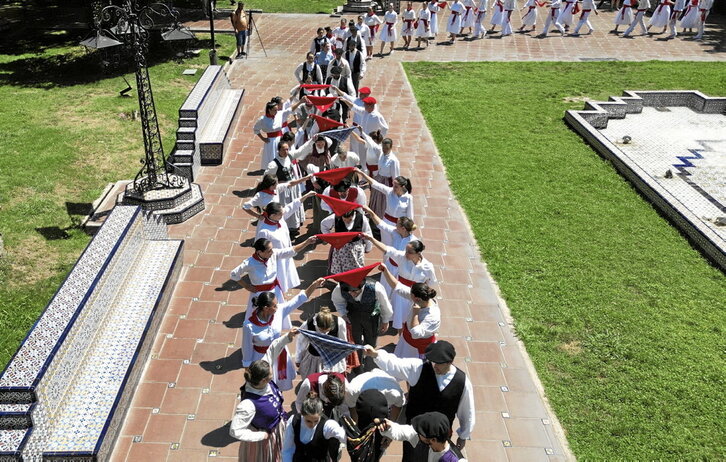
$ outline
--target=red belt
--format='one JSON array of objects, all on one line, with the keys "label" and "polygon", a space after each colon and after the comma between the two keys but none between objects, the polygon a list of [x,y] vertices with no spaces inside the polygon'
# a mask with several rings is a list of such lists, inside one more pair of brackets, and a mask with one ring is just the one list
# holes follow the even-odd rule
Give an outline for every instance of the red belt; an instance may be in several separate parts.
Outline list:
[{"label": "red belt", "polygon": [[398,281],[402,283],[408,287],[412,287],[412,285],[416,282],[411,280],[402,277],[402,276],[399,275],[398,277]]},{"label": "red belt", "polygon": [[384,213],[384,218],[388,220],[393,223],[397,223],[398,218],[396,217],[394,217],[386,213]]},{"label": "red belt", "polygon": [[[279,380],[283,380],[287,378],[287,350],[284,348],[278,357],[278,362],[277,367],[278,371],[277,378]],[[259,353],[264,354],[269,350],[269,346],[260,346],[254,345],[253,350]]]},{"label": "red belt", "polygon": [[374,172],[378,170],[380,168],[376,165],[367,164],[367,167],[370,172]]},{"label": "red belt", "polygon": [[434,335],[424,338],[414,339],[407,326],[407,323],[404,323],[403,326],[402,334],[407,343],[413,347],[416,348],[419,354],[424,354],[427,347],[429,345],[436,342],[436,336]]},{"label": "red belt", "polygon": [[467,17],[468,17],[469,13],[471,9],[471,7],[469,6],[465,6],[466,11],[464,16]]},{"label": "red belt", "polygon": [[281,130],[277,130],[279,131],[269,132],[267,132],[267,137],[270,138],[280,137],[283,134]]},{"label": "red belt", "polygon": [[391,258],[389,258],[389,263],[394,266],[396,267],[400,266]]},{"label": "red belt", "polygon": [[706,9],[700,9],[701,13],[701,21],[705,21],[707,13],[710,10]]},{"label": "red belt", "polygon": [[390,34],[392,32],[392,28],[395,23],[386,22],[386,24],[388,28],[388,33]]},{"label": "red belt", "polygon": [[452,17],[451,24],[454,24],[454,22],[456,18],[460,13],[456,11],[452,11]]},{"label": "red belt", "polygon": [[275,281],[271,283],[267,284],[255,285],[255,288],[256,292],[262,292],[273,291],[275,287],[281,287],[279,282],[276,278]]}]

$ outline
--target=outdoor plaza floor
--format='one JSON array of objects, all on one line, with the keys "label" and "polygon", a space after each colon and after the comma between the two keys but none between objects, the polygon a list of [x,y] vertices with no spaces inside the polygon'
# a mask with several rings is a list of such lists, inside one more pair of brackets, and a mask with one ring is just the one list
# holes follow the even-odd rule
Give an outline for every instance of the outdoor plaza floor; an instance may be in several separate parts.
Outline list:
[{"label": "outdoor plaza floor", "polygon": [[[465,217],[449,187],[445,170],[402,68],[401,61],[443,61],[526,60],[579,61],[611,59],[628,60],[725,60],[726,54],[714,50],[715,43],[680,38],[668,41],[644,37],[627,40],[610,33],[613,12],[590,17],[597,32],[586,36],[560,38],[558,33],[541,40],[521,34],[443,45],[432,43],[426,51],[402,51],[370,61],[362,85],[369,86],[390,126],[388,136],[394,140],[394,151],[401,161],[401,172],[412,178],[419,237],[426,243],[425,256],[436,266],[442,315],[441,337],[456,345],[456,365],[467,373],[475,387],[476,424],[472,439],[465,447],[471,461],[553,461],[573,459],[555,415],[549,409],[532,365],[513,332],[512,322],[481,257]],[[267,55],[262,52],[257,35],[252,33],[250,59],[236,60],[227,71],[234,87],[246,89],[244,106],[223,166],[204,167],[196,182],[201,184],[207,209],[184,224],[170,226],[170,237],[185,239],[185,266],[114,451],[114,461],[204,460],[237,459],[238,443],[228,437],[228,428],[243,380],[240,362],[241,322],[249,294],[243,290],[228,290],[229,271],[250,255],[249,239],[255,235],[251,220],[240,207],[261,177],[250,173],[259,170],[262,142],[253,134],[252,127],[272,95],[288,95],[295,82],[292,71],[303,59],[317,26],[335,25],[339,19],[321,15],[260,15],[255,18]],[[328,247],[319,245],[296,260],[304,286],[325,271]],[[304,318],[328,301],[327,290],[318,290],[313,301],[303,307]],[[383,460],[400,460],[401,444],[393,444]],[[397,341],[390,335],[379,338],[379,347]],[[220,19],[215,26],[219,30],[229,29],[228,19]],[[380,253],[374,250],[367,260],[380,262]],[[294,399],[292,392],[286,392],[286,409]],[[696,87],[698,82],[684,83],[687,88]],[[193,27],[206,27],[202,21]]]}]

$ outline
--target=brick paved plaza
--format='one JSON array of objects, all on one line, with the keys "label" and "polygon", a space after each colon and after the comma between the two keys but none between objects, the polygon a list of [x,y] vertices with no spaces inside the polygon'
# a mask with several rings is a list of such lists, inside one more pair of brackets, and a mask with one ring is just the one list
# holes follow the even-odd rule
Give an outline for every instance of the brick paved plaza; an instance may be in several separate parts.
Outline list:
[{"label": "brick paved plaza", "polygon": [[[255,120],[263,113],[264,103],[277,94],[286,96],[294,85],[293,69],[302,61],[316,27],[336,24],[338,19],[320,15],[260,15],[256,21],[268,56],[264,57],[255,34],[249,59],[235,61],[227,71],[234,87],[246,89],[244,107],[223,165],[203,168],[197,181],[202,187],[207,209],[186,223],[169,227],[171,237],[185,240],[185,266],[115,449],[113,461],[166,461],[237,460],[238,443],[226,436],[243,378],[240,362],[241,322],[249,294],[243,290],[228,290],[229,271],[252,253],[248,243],[255,233],[240,205],[260,178],[250,173],[258,169],[262,143],[251,131]],[[463,212],[451,193],[442,163],[402,68],[400,61],[562,60],[571,61],[599,59],[640,60],[725,60],[726,54],[716,50],[714,41],[695,42],[686,38],[668,41],[643,37],[627,40],[611,34],[612,13],[606,12],[591,18],[597,32],[590,36],[536,39],[527,35],[458,42],[453,46],[433,44],[424,51],[397,51],[391,56],[372,58],[363,84],[370,87],[390,125],[389,135],[394,141],[394,151],[401,160],[401,172],[412,178],[419,235],[426,244],[426,256],[437,268],[442,319],[441,336],[454,344],[457,350],[456,365],[466,371],[475,386],[477,420],[473,438],[465,447],[471,461],[555,461],[572,459],[555,416],[548,407],[530,361],[514,334],[506,305],[498,297],[495,282],[490,279]],[[297,259],[304,286],[325,271],[328,247],[320,246]],[[304,317],[329,300],[328,291],[319,290],[314,301],[304,306]],[[401,444],[393,444],[384,460],[400,460]],[[396,341],[394,336],[381,337],[379,347]],[[229,29],[227,19],[217,21],[217,29]],[[375,249],[368,257],[371,263],[381,256]],[[294,400],[291,392],[287,392],[286,407]]]}]

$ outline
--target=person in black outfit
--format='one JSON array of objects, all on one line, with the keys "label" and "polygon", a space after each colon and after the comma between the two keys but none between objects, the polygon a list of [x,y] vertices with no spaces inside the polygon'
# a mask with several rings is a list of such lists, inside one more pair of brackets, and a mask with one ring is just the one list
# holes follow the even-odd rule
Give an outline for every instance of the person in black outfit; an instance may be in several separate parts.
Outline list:
[{"label": "person in black outfit", "polygon": [[357,97],[360,80],[364,76],[366,68],[365,58],[357,47],[355,42],[348,41],[347,46],[347,50],[345,53],[344,57],[349,64],[351,73],[351,78],[355,91]]},{"label": "person in black outfit", "polygon": [[346,441],[344,429],[334,419],[329,419],[322,414],[323,404],[318,397],[311,393],[303,403],[301,413],[291,418],[285,431],[284,440],[282,451],[283,460],[295,462],[324,462],[337,461],[340,444]]}]

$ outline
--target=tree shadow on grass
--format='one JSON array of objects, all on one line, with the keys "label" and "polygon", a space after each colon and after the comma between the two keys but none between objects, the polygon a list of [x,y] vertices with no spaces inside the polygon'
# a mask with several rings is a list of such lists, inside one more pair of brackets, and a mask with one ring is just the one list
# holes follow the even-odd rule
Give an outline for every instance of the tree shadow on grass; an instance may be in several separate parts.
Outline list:
[{"label": "tree shadow on grass", "polygon": [[[0,63],[0,85],[7,85],[19,87],[44,88],[63,87],[90,83],[109,78],[116,78],[134,72],[133,60],[128,49],[122,46],[86,52],[78,52],[82,48],[79,43],[83,36],[76,34],[68,34],[69,38],[50,43],[46,48],[78,45],[78,49],[72,48],[65,53],[22,58]],[[162,42],[150,44],[151,51],[147,54],[147,67],[178,59],[179,45],[169,45]],[[187,48],[211,48],[211,40],[197,40],[188,43]],[[220,61],[227,61],[228,57],[220,57]],[[42,53],[45,49],[38,48],[38,53]]]}]

